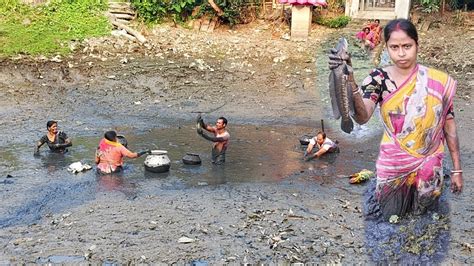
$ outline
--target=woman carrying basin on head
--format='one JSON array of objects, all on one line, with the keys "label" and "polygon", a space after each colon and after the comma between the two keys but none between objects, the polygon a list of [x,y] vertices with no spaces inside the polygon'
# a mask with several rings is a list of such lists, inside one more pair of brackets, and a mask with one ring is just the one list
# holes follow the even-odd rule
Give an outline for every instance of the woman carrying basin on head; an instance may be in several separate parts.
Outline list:
[{"label": "woman carrying basin on head", "polygon": [[46,143],[48,146],[51,152],[61,153],[68,152],[67,147],[73,146],[71,140],[64,131],[58,131],[58,121],[51,120],[47,122],[47,132],[36,144],[34,150],[34,154],[37,155],[39,154],[39,150],[42,145]]},{"label": "woman carrying basin on head", "polygon": [[146,150],[135,153],[130,151],[118,141],[117,134],[115,131],[108,131],[104,134],[104,138],[100,142],[96,152],[95,158],[95,162],[97,165],[97,171],[102,174],[107,174],[119,172],[122,170],[123,162],[123,157],[134,158],[140,157],[145,154],[149,154],[152,152],[150,150]]},{"label": "woman carrying basin on head", "polygon": [[[353,73],[350,71],[348,79],[352,88],[355,108],[354,120],[360,124],[366,123],[372,115],[376,106],[379,105],[384,129],[384,133],[381,141],[379,156],[376,163],[377,176],[376,195],[382,213],[385,218],[395,215],[403,215],[409,212],[422,212],[437,204],[443,183],[443,173],[444,141],[446,141],[453,164],[451,175],[451,191],[461,193],[463,182],[459,146],[453,109],[453,100],[456,88],[456,81],[447,74],[417,63],[418,39],[416,28],[410,21],[403,19],[389,21],[384,30],[384,39],[391,59],[394,64],[383,68],[374,69],[362,82],[360,89],[356,84]],[[337,56],[332,50],[329,59],[330,70],[345,61],[350,65],[350,55]]]}]

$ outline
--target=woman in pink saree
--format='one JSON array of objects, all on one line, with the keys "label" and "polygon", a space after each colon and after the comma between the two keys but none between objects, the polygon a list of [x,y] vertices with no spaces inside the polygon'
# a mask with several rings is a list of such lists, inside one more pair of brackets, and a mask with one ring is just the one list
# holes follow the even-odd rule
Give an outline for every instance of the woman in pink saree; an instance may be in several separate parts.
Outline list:
[{"label": "woman in pink saree", "polygon": [[117,133],[114,131],[108,131],[104,134],[104,138],[100,141],[96,152],[95,161],[97,165],[97,172],[101,174],[107,174],[116,173],[122,171],[123,161],[123,157],[133,158],[137,158],[145,154],[151,154],[150,150],[146,150],[135,153],[130,151],[117,140]]},{"label": "woman in pink saree", "polygon": [[374,41],[374,32],[371,31],[369,27],[364,27],[362,31],[361,31],[356,34],[356,38],[360,40],[362,45],[367,48],[369,49],[373,49],[375,46],[376,45]]},{"label": "woman in pink saree", "polygon": [[[377,175],[376,196],[384,218],[388,219],[392,215],[402,216],[410,212],[421,213],[436,205],[441,194],[443,182],[443,163],[445,141],[448,147],[453,164],[451,175],[451,191],[461,193],[463,184],[459,146],[453,109],[453,100],[456,89],[456,81],[447,74],[437,70],[417,64],[418,38],[415,26],[409,21],[404,19],[397,19],[388,23],[384,30],[384,36],[389,54],[394,64],[385,68],[373,70],[364,80],[360,89],[356,84],[352,72],[349,77],[354,96],[355,114],[353,119],[360,124],[366,123],[372,115],[377,104],[379,104],[384,130],[376,166]],[[329,61],[330,67],[336,66],[345,60],[350,64],[350,55],[339,57],[332,54]]]}]

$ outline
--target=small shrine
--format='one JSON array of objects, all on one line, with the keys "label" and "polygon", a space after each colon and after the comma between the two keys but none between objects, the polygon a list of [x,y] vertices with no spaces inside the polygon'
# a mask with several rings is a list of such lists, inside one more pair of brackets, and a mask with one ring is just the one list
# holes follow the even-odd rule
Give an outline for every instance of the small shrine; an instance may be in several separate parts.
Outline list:
[{"label": "small shrine", "polygon": [[320,6],[324,7],[328,5],[325,0],[278,0],[282,4],[291,4],[291,40],[306,40],[308,37],[311,29],[312,17],[312,8],[315,6]]}]

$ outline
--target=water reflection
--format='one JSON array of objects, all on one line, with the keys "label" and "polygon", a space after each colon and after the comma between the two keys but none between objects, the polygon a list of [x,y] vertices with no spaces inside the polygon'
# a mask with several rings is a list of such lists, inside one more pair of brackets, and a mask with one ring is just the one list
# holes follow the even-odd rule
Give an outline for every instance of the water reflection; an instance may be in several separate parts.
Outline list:
[{"label": "water reflection", "polygon": [[[303,134],[317,130],[306,127],[296,127],[250,126],[234,125],[230,128],[232,141],[227,153],[226,163],[222,166],[212,165],[210,152],[212,143],[204,140],[197,135],[193,124],[170,128],[158,129],[139,135],[133,135],[126,132],[119,132],[126,136],[129,143],[129,148],[134,151],[148,148],[166,150],[171,161],[171,168],[169,172],[162,174],[156,174],[145,171],[143,164],[144,157],[136,159],[125,159],[125,170],[107,183],[106,190],[111,190],[115,181],[115,187],[125,186],[126,182],[119,181],[147,178],[152,178],[157,180],[172,179],[188,185],[196,185],[195,181],[213,184],[221,184],[229,182],[274,182],[279,181],[293,174],[310,169],[315,175],[326,176],[351,173],[373,163],[376,154],[368,151],[363,154],[364,160],[356,157],[351,147],[358,144],[358,140],[347,140],[339,130],[334,131],[329,127],[325,130],[331,138],[340,140],[341,153],[327,154],[320,158],[306,162],[302,159],[305,148],[299,142],[299,137]],[[98,139],[97,137],[81,137],[75,139],[75,146],[71,147],[69,153],[61,154],[43,152],[39,159],[33,159],[28,147],[17,147],[15,151],[9,152],[7,146],[2,154],[8,154],[3,159],[8,161],[6,165],[14,165],[10,172],[15,177],[20,170],[24,175],[35,174],[31,178],[35,179],[70,176],[66,169],[71,163],[79,161],[93,165],[93,156]],[[188,151],[200,155],[203,164],[197,165],[186,165],[182,162],[182,158]],[[76,175],[92,177],[93,170]]]},{"label": "water reflection", "polygon": [[70,152],[63,153],[59,153],[47,151],[46,151],[41,154],[41,155],[35,157],[39,157],[44,168],[47,169],[47,172],[50,173],[60,170],[67,169],[68,166],[72,163],[73,163],[73,159],[71,157]]},{"label": "water reflection", "polygon": [[133,199],[137,197],[137,189],[138,187],[135,178],[130,178],[131,176],[135,176],[134,172],[137,171],[133,165],[128,164],[123,167],[122,171],[115,173],[105,174],[99,173],[95,168],[94,170],[96,178],[98,190],[100,192],[110,192],[117,191],[122,193],[129,199]]}]

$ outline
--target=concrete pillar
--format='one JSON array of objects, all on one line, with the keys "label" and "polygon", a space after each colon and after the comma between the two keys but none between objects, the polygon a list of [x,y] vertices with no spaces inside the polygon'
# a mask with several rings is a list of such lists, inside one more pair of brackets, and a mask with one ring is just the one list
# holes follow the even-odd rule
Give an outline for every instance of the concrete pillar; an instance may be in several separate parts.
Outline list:
[{"label": "concrete pillar", "polygon": [[308,38],[311,27],[312,17],[311,6],[307,5],[292,5],[291,28],[291,40],[305,40]]},{"label": "concrete pillar", "polygon": [[[356,16],[359,10],[359,0],[346,0],[345,3],[345,15],[351,17]],[[361,7],[361,10],[363,10],[363,4]]]},{"label": "concrete pillar", "polygon": [[395,9],[396,17],[399,18],[403,18],[408,19],[409,17],[410,8],[411,4],[410,0],[403,0],[405,1],[400,0],[396,0],[395,3]]}]

